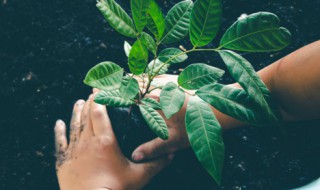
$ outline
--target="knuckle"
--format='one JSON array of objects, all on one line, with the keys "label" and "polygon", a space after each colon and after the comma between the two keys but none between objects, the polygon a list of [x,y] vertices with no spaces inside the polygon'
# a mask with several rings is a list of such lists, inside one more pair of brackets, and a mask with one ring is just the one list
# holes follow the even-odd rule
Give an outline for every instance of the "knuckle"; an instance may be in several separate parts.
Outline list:
[{"label": "knuckle", "polygon": [[71,128],[74,129],[75,128],[79,128],[81,124],[81,122],[79,121],[73,121],[71,124]]},{"label": "knuckle", "polygon": [[60,145],[62,146],[63,141],[64,143],[65,137],[63,135],[60,135],[56,138],[56,142]]},{"label": "knuckle", "polygon": [[104,148],[112,146],[114,143],[114,139],[108,136],[100,136],[98,137],[97,138],[97,143],[99,147]]},{"label": "knuckle", "polygon": [[98,119],[102,118],[104,113],[105,112],[101,109],[96,108],[92,110],[92,117]]}]

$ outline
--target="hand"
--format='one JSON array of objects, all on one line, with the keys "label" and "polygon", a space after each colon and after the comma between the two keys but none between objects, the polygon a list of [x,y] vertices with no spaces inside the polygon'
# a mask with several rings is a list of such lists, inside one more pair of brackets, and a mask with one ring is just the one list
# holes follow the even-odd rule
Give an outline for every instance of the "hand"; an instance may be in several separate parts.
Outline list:
[{"label": "hand", "polygon": [[[165,120],[167,124],[169,133],[169,140],[164,140],[157,138],[144,144],[143,144],[136,148],[132,155],[132,159],[137,162],[139,162],[152,159],[162,155],[172,153],[179,150],[189,147],[190,145],[188,137],[186,133],[185,124],[184,118],[185,118],[186,109],[189,96],[186,93],[186,99],[184,104],[180,111],[171,117],[169,120],[165,119],[163,112],[160,111],[160,113]],[[177,75],[160,75],[153,80],[164,85],[169,82],[173,82],[177,83]],[[161,91],[157,89],[157,90],[152,91],[149,97],[159,100],[160,93]],[[139,81],[140,87],[144,88],[141,79],[135,78]]]},{"label": "hand", "polygon": [[[186,132],[185,125],[185,116],[189,94],[194,94],[194,91],[187,91],[185,100],[184,104],[178,113],[174,114],[169,120],[165,119],[163,112],[159,110],[159,112],[165,120],[167,124],[169,132],[169,140],[163,140],[158,138],[141,145],[133,152],[132,159],[137,162],[139,162],[152,159],[165,154],[173,153],[176,151],[186,148],[190,146],[189,140]],[[245,123],[239,121],[231,117],[220,112],[211,106],[211,108],[214,113],[219,121],[221,125],[224,129],[232,128],[245,125]],[[164,85],[169,82],[177,83],[178,75],[161,75],[154,78],[154,81],[158,84]],[[148,96],[155,99],[159,101],[160,94],[161,90],[157,89],[151,92]],[[140,87],[144,93],[145,89],[146,90],[141,78],[136,78],[139,82]],[[229,85],[236,88],[241,88],[238,84],[234,83]]]},{"label": "hand", "polygon": [[74,106],[71,122],[70,133],[70,140],[69,144],[67,143],[66,132],[66,126],[64,122],[59,119],[56,123],[55,130],[56,152],[57,159],[56,164],[57,174],[61,190],[87,190],[110,189],[114,190],[133,189],[140,189],[154,176],[172,160],[173,155],[167,155],[155,160],[145,163],[137,164],[130,161],[124,157],[118,145],[105,107],[97,104],[93,102],[92,94],[87,101],[79,100]]}]

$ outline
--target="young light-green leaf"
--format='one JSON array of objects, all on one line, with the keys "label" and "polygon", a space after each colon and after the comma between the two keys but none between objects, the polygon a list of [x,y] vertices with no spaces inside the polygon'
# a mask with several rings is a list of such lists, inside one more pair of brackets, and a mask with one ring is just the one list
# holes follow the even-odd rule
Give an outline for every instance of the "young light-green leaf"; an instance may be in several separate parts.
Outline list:
[{"label": "young light-green leaf", "polygon": [[157,40],[160,40],[165,30],[165,23],[163,14],[160,7],[158,5],[155,0],[150,0],[150,4],[148,12],[148,19],[147,26],[150,31],[154,34]]},{"label": "young light-green leaf", "polygon": [[189,31],[190,17],[191,11],[193,6],[193,2],[190,0],[186,0],[176,4],[172,9],[170,9],[165,19],[165,23],[166,29],[164,34],[161,40],[161,43],[166,44],[178,42],[183,39],[187,35]]},{"label": "young light-green leaf", "polygon": [[99,10],[100,10],[104,17],[113,28],[118,32],[123,35],[128,37],[135,38],[137,37],[137,33],[134,25],[132,20],[128,14],[121,8],[119,4],[118,4],[113,0],[99,0],[96,5]]},{"label": "young light-green leaf", "polygon": [[130,70],[133,74],[138,75],[143,73],[147,65],[148,59],[148,50],[146,45],[139,39],[133,45],[129,55],[129,66]]},{"label": "young light-green leaf", "polygon": [[168,64],[166,64],[162,66],[163,62],[162,62],[158,59],[154,60],[152,60],[148,65],[147,70],[146,68],[146,73],[148,73],[150,75],[155,75],[158,70],[160,71],[156,74],[158,75],[161,75],[166,73],[167,72],[170,65]]},{"label": "young light-green leaf", "polygon": [[218,84],[207,85],[199,89],[196,93],[201,99],[210,104],[221,112],[226,114],[241,121],[248,122],[252,124],[260,125],[265,123],[269,118],[264,118],[260,117],[259,113],[259,109],[257,109],[255,101],[242,89],[236,88],[216,83]]},{"label": "young light-green leaf", "polygon": [[159,102],[152,98],[143,98],[141,102],[145,105],[150,107],[156,110],[161,110],[161,106]]},{"label": "young light-green leaf", "polygon": [[195,90],[200,88],[203,86],[215,83],[223,76],[225,72],[222,70],[205,64],[199,63],[190,65],[185,69],[180,74],[178,78],[178,85],[182,87],[189,90]]},{"label": "young light-green leaf", "polygon": [[154,39],[148,34],[144,32],[142,32],[141,35],[140,39],[141,39],[144,44],[146,45],[148,50],[154,55],[156,55],[156,45]]},{"label": "young light-green leaf", "polygon": [[165,122],[159,113],[155,110],[150,107],[144,105],[140,105],[139,107],[142,115],[145,120],[149,126],[152,131],[159,137],[164,140],[167,140],[169,136],[168,130],[167,126]]},{"label": "young light-green leaf", "polygon": [[129,57],[130,52],[132,48],[130,44],[126,41],[124,43],[124,50],[127,57]]},{"label": "young light-green leaf", "polygon": [[238,54],[232,51],[228,50],[222,50],[224,51],[219,51],[219,53],[226,65],[231,75],[243,88],[254,100],[260,107],[261,109],[265,111],[267,117],[269,117],[272,122],[278,122],[280,115],[269,106],[273,105],[271,96],[270,92],[266,86],[257,74],[251,64],[244,58]]},{"label": "young light-green leaf", "polygon": [[160,101],[161,107],[164,113],[166,118],[169,119],[176,113],[180,110],[184,103],[185,99],[185,93],[180,89],[178,87],[175,83],[171,82],[168,82],[163,88],[160,94]]},{"label": "young light-green leaf", "polygon": [[99,104],[115,107],[126,107],[132,105],[133,105],[136,103],[132,100],[130,100],[122,98],[120,93],[119,90],[114,90],[112,91],[101,91],[95,96],[94,101]]},{"label": "young light-green leaf", "polygon": [[132,15],[137,29],[139,33],[141,33],[146,25],[147,25],[147,12],[149,8],[150,2],[150,0],[131,0],[131,5]]},{"label": "young light-green leaf", "polygon": [[190,39],[192,43],[195,47],[202,46],[204,46],[211,42],[215,37],[220,27],[222,12],[221,0],[197,0],[194,5],[194,6],[192,10],[190,21]]},{"label": "young light-green leaf", "polygon": [[123,77],[121,85],[119,90],[122,98],[127,99],[131,99],[135,98],[139,91],[139,85],[136,79],[132,77],[126,76],[124,77]]},{"label": "young light-green leaf", "polygon": [[277,16],[271,13],[265,12],[260,12],[249,15],[245,18],[239,20],[232,25],[226,32],[223,36],[220,43],[220,48],[224,48],[241,51],[252,52],[258,52],[277,51],[282,49],[289,45],[291,40],[291,36],[290,32],[286,29],[280,26],[280,22]]},{"label": "young light-green leaf", "polygon": [[224,159],[224,145],[222,135],[222,130],[220,125],[208,104],[203,101],[197,97],[192,96],[189,100],[185,117],[186,129],[191,146],[201,164],[215,181],[220,185],[221,178]]},{"label": "young light-green leaf", "polygon": [[175,48],[169,48],[162,50],[159,54],[158,59],[162,62],[164,63],[167,62],[167,64],[171,64],[180,63],[186,60],[188,57],[182,50]]},{"label": "young light-green leaf", "polygon": [[117,89],[120,87],[122,78],[123,76],[123,72],[124,72],[122,68],[116,64],[112,62],[102,62],[90,69],[87,74],[84,80],[84,83],[94,88],[97,88],[103,90],[112,90]]}]

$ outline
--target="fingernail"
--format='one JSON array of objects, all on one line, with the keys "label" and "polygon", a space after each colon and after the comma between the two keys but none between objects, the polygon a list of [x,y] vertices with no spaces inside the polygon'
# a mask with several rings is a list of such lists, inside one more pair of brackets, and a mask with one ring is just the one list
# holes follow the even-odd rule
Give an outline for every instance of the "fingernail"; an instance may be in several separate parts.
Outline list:
[{"label": "fingernail", "polygon": [[76,102],[76,106],[80,106],[84,104],[86,102],[83,100],[79,100]]},{"label": "fingernail", "polygon": [[141,152],[138,152],[134,153],[132,157],[134,161],[142,161],[144,159],[145,155]]},{"label": "fingernail", "polygon": [[56,121],[56,125],[62,125],[63,124],[62,120],[59,119]]}]

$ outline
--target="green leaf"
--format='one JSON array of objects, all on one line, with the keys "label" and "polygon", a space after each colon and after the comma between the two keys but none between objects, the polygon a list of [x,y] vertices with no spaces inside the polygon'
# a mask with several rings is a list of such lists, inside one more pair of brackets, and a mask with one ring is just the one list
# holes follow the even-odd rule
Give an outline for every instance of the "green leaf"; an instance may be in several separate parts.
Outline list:
[{"label": "green leaf", "polygon": [[146,73],[148,73],[150,75],[155,75],[157,70],[159,70],[158,74],[156,75],[161,75],[166,73],[167,72],[170,65],[166,64],[162,66],[163,63],[158,59],[154,60],[152,60],[148,65],[147,70],[146,68]]},{"label": "green leaf", "polygon": [[132,15],[137,29],[139,33],[141,33],[146,25],[147,25],[147,12],[149,8],[150,2],[150,0],[131,0],[131,5]]},{"label": "green leaf", "polygon": [[171,82],[168,82],[163,88],[160,94],[160,101],[161,107],[163,111],[166,118],[169,119],[176,113],[180,110],[184,103],[185,99],[185,93],[180,89],[178,87],[175,83]]},{"label": "green leaf", "polygon": [[152,53],[154,54],[152,55],[156,55],[156,45],[154,39],[148,34],[144,32],[142,32],[141,37],[142,38],[140,38],[145,45],[146,45],[148,50]]},{"label": "green leaf", "polygon": [[115,107],[128,107],[126,106],[134,105],[135,103],[134,101],[122,98],[120,93],[119,90],[115,90],[111,91],[101,91],[95,96],[94,101],[99,104]]},{"label": "green leaf", "polygon": [[148,59],[148,50],[145,44],[139,39],[133,45],[129,55],[129,66],[130,70],[133,74],[138,75],[143,73],[147,65]]},{"label": "green leaf", "polygon": [[127,57],[129,57],[130,52],[132,48],[130,44],[126,41],[125,40],[124,46],[124,50]]},{"label": "green leaf", "polygon": [[122,83],[119,90],[122,98],[127,99],[132,99],[138,94],[139,90],[139,85],[136,79],[131,77],[126,76],[122,78]]},{"label": "green leaf", "polygon": [[224,145],[222,135],[222,130],[220,125],[208,104],[203,101],[197,97],[192,96],[189,100],[186,113],[185,119],[186,125],[186,129],[189,139],[192,148],[201,164],[219,185],[220,184],[222,172],[224,157]]},{"label": "green leaf", "polygon": [[128,14],[113,0],[99,0],[96,5],[110,25],[111,26],[118,32],[123,35],[128,37],[135,38],[137,37],[137,33],[135,29],[135,27],[132,20]]},{"label": "green leaf", "polygon": [[112,62],[102,62],[90,69],[87,74],[84,80],[84,83],[94,88],[97,88],[103,90],[112,90],[117,89],[120,87],[122,78],[123,76],[123,72],[124,72],[122,68],[116,64]]},{"label": "green leaf", "polygon": [[168,61],[167,65],[168,64],[171,64],[180,63],[186,60],[188,57],[182,50],[175,48],[169,48],[162,50],[159,54],[158,59],[162,62],[164,63]]},{"label": "green leaf", "polygon": [[280,22],[277,16],[271,13],[265,12],[258,12],[250,15],[243,19],[241,19],[234,23],[226,32],[223,36],[220,43],[220,48],[224,48],[241,51],[252,52],[256,52],[277,51],[282,49],[289,45],[291,40],[291,36],[290,32],[286,29],[280,26]]},{"label": "green leaf", "polygon": [[222,50],[224,51],[219,51],[219,53],[226,65],[231,75],[243,88],[254,100],[259,106],[263,110],[264,110],[269,118],[274,122],[278,122],[280,116],[277,111],[273,111],[269,105],[273,105],[271,96],[270,92],[266,86],[257,74],[252,66],[248,61],[238,54],[234,52],[227,50]]},{"label": "green leaf", "polygon": [[143,98],[141,102],[145,105],[150,107],[156,110],[161,110],[161,106],[159,102],[152,98]]},{"label": "green leaf", "polygon": [[210,104],[221,112],[241,121],[247,122],[260,125],[265,122],[269,118],[264,118],[260,117],[258,108],[256,110],[256,104],[252,98],[242,89],[235,88],[228,86],[220,84],[215,84],[211,85],[208,85],[201,88],[196,93],[201,99]]},{"label": "green leaf", "polygon": [[180,74],[178,78],[178,85],[182,87],[189,90],[195,90],[200,88],[203,86],[215,83],[223,76],[225,72],[222,70],[205,64],[199,63],[190,65],[185,69]]},{"label": "green leaf", "polygon": [[167,140],[169,136],[167,126],[165,122],[159,113],[155,110],[150,107],[142,105],[139,106],[139,107],[143,117],[149,126],[152,131],[159,137],[164,140]]},{"label": "green leaf", "polygon": [[221,21],[222,13],[222,5],[221,0],[197,0],[194,5],[191,15],[190,20],[190,39],[192,43],[195,47],[200,46],[204,46],[211,42],[215,37],[219,30]]},{"label": "green leaf", "polygon": [[154,34],[157,40],[160,40],[163,35],[165,28],[165,23],[163,14],[160,7],[158,5],[155,0],[150,0],[150,4],[148,12],[148,19],[147,26],[150,31]]},{"label": "green leaf", "polygon": [[178,42],[184,38],[188,33],[189,32],[190,16],[192,10],[193,4],[194,3],[190,0],[186,0],[176,4],[168,13],[165,19],[165,23],[166,29],[161,41],[161,43],[166,44]]}]

